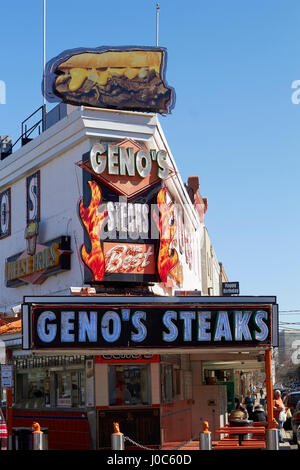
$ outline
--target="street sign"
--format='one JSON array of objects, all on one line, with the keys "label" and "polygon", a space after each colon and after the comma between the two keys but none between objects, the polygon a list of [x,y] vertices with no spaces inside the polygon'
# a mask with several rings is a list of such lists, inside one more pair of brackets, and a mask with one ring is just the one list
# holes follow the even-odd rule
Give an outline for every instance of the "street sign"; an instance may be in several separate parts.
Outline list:
[{"label": "street sign", "polygon": [[10,365],[2,365],[1,368],[1,387],[4,388],[12,388],[13,384],[13,375],[12,366]]},{"label": "street sign", "polygon": [[222,285],[222,295],[226,295],[239,294],[239,282],[223,282]]}]

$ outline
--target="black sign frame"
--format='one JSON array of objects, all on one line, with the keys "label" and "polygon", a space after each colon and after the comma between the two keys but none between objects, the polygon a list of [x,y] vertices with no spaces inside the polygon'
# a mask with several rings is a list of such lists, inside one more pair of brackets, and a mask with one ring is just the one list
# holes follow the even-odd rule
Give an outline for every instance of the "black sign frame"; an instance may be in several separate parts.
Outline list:
[{"label": "black sign frame", "polygon": [[[266,297],[264,302],[260,297],[250,297],[246,303],[243,297],[234,297],[235,303],[225,297],[210,297],[208,302],[206,298],[163,297],[132,297],[85,297],[63,296],[64,297],[24,298],[23,311],[23,349],[54,350],[95,350],[103,351],[108,350],[161,349],[165,350],[180,349],[198,349],[210,347],[241,347],[276,346],[278,337],[278,310],[275,298]],[[78,337],[83,320],[85,325],[92,323],[92,316],[97,325],[92,341],[85,336]],[[211,340],[199,338],[199,326],[205,312],[207,316],[204,320],[202,334],[210,334]],[[42,329],[47,337],[50,329],[57,331],[50,342],[48,335],[46,343],[40,334]],[[246,338],[247,328],[252,338]],[[115,337],[114,333],[121,329]],[[172,333],[176,333],[172,340]],[[236,338],[237,331],[240,336]]]},{"label": "black sign frame", "polygon": [[[157,180],[154,184],[130,198],[128,198],[128,202],[133,203],[147,204],[149,208],[148,221],[148,233],[145,238],[141,237],[135,239],[118,237],[120,236],[112,237],[107,231],[107,238],[100,240],[102,251],[105,242],[118,244],[151,246],[153,250],[153,258],[155,261],[155,270],[152,274],[120,272],[105,272],[104,278],[100,281],[94,279],[94,275],[89,266],[87,266],[82,258],[82,249],[84,245],[89,253],[91,253],[91,247],[90,234],[88,234],[80,215],[80,203],[86,208],[91,202],[91,194],[88,182],[91,181],[96,183],[101,191],[101,204],[105,205],[109,202],[118,202],[120,195],[115,189],[108,186],[100,179],[98,178],[96,174],[90,173],[83,167],[82,176],[82,182],[83,190],[82,199],[78,202],[77,209],[77,213],[83,229],[84,237],[84,242],[79,251],[79,257],[84,269],[84,283],[92,285],[109,285],[116,282],[138,284],[147,284],[159,281],[159,276],[157,270],[157,255],[159,247],[159,232],[154,219],[154,214],[152,209],[157,203],[157,195],[163,184],[161,180]],[[90,151],[82,155],[82,162],[85,163],[89,160]]]}]

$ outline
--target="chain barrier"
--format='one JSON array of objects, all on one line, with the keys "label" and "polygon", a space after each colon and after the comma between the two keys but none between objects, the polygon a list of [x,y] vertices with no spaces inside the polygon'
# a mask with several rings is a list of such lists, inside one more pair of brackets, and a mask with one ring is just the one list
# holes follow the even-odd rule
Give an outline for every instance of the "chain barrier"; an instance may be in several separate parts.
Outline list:
[{"label": "chain barrier", "polygon": [[188,441],[172,449],[169,450],[178,450],[188,444],[197,439],[199,439],[199,437],[200,436],[196,435],[193,437]]},{"label": "chain barrier", "polygon": [[148,448],[134,441],[128,437],[126,436],[124,436],[124,441],[126,441],[126,440],[135,445],[138,447],[139,447],[145,450],[149,450],[153,451],[153,449],[152,448]]},{"label": "chain barrier", "polygon": [[[153,451],[153,448],[149,448],[138,443],[129,438],[130,437],[124,436],[124,441],[128,441],[134,445],[141,448],[145,450],[149,450]],[[191,439],[180,445],[175,447],[176,448],[168,449],[169,450],[178,450],[186,445],[190,443],[198,438],[198,435],[193,436]]]}]

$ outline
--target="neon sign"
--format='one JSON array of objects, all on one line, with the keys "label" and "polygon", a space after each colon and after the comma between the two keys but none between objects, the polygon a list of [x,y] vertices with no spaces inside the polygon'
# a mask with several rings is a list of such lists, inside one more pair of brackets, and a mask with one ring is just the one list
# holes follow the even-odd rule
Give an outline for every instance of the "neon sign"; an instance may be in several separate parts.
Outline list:
[{"label": "neon sign", "polygon": [[180,286],[183,280],[182,268],[179,262],[177,247],[176,232],[180,226],[179,220],[182,215],[166,187],[163,187],[163,181],[173,175],[168,163],[168,156],[165,150],[148,150],[144,144],[128,139],[113,144],[101,142],[93,145],[90,152],[84,155],[82,161],[77,164],[83,169],[83,196],[78,203],[78,214],[84,230],[84,242],[80,249],[80,258],[85,269],[85,283],[112,282],[118,281],[131,282],[167,282],[169,276]]},{"label": "neon sign", "polygon": [[201,306],[191,303],[185,306],[177,305],[162,306],[134,305],[123,307],[113,305],[109,306],[89,305],[60,305],[54,304],[32,306],[33,318],[33,345],[36,349],[59,348],[101,348],[105,349],[113,347],[124,348],[140,347],[155,348],[202,347],[214,345],[230,346],[237,345],[250,345],[254,346],[271,344],[271,328],[272,308],[264,305],[248,306]]}]

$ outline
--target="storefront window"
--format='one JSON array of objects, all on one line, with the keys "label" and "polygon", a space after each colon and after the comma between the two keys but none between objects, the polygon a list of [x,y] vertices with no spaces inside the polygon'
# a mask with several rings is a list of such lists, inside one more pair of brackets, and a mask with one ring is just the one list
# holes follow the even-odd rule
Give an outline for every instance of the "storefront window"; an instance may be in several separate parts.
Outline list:
[{"label": "storefront window", "polygon": [[46,401],[45,386],[47,382],[46,377],[46,372],[42,371],[32,371],[34,372],[21,373],[17,374],[16,393],[16,402],[19,407],[26,408],[42,408],[46,406]]},{"label": "storefront window", "polygon": [[31,409],[57,407],[85,407],[85,378],[84,359],[79,356],[58,356],[60,357],[26,358],[17,358],[14,363],[15,371],[14,406],[17,408],[24,408]]},{"label": "storefront window", "polygon": [[84,383],[82,379],[82,372],[75,371],[69,372],[56,372],[56,406],[61,407],[77,407],[84,406],[84,389],[82,389]]},{"label": "storefront window", "polygon": [[142,366],[125,366],[121,365],[119,366],[109,366],[109,404],[112,406],[145,405],[151,404],[150,389],[150,370],[148,365]]}]

